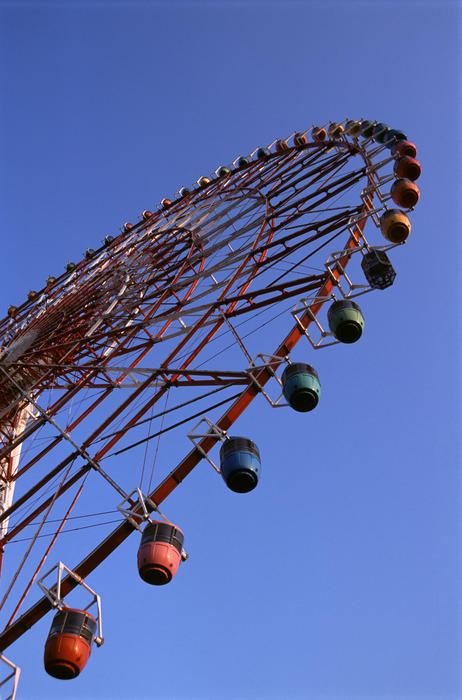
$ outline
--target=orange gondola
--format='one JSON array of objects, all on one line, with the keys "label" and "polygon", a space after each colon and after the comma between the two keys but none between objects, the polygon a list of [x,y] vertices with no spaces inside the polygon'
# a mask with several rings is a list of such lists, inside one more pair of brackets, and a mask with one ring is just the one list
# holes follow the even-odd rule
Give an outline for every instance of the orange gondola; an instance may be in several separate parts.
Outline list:
[{"label": "orange gondola", "polygon": [[94,617],[86,611],[68,608],[64,608],[56,612],[46,641],[44,655],[44,664],[46,672],[53,677],[60,679],[72,679],[78,676],[85,666],[91,653],[91,646],[96,633],[97,623]]}]

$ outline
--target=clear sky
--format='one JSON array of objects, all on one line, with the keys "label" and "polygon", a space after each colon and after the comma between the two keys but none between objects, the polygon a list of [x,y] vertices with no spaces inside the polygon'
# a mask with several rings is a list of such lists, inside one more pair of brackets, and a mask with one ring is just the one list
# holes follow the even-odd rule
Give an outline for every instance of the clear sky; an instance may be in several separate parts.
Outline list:
[{"label": "clear sky", "polygon": [[[393,252],[398,275],[393,288],[366,297],[366,331],[359,344],[312,353],[308,344],[297,347],[297,357],[317,365],[324,391],[319,408],[308,417],[256,401],[236,425],[237,433],[253,437],[261,448],[264,473],[258,489],[247,496],[232,495],[204,464],[179,487],[163,510],[184,529],[190,558],[169,586],[155,590],[137,579],[135,534],[88,581],[102,596],[106,643],[94,653],[81,677],[66,684],[45,675],[41,652],[51,619],[50,614],[5,653],[23,669],[17,698],[120,698],[174,700],[318,699],[459,700],[462,696],[461,659],[460,394],[460,168],[460,2],[290,2],[206,2],[4,1],[0,3],[2,268],[0,317],[10,304],[21,304],[30,288],[41,289],[48,274],[60,274],[67,260],[79,260],[87,246],[97,247],[104,236],[223,162],[311,125],[346,118],[373,118],[404,130],[417,145],[422,166],[421,199],[412,216],[413,229],[408,245]],[[90,504],[97,512],[114,509],[113,495]],[[177,451],[167,437],[161,442],[164,461]],[[70,544],[65,563],[77,561]]]}]

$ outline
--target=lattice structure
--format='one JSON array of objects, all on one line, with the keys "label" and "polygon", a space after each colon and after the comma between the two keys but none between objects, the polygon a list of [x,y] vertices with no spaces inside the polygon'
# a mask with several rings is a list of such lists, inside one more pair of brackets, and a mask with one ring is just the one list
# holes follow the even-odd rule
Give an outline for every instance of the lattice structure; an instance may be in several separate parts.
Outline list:
[{"label": "lattice structure", "polygon": [[[380,216],[391,203],[387,185],[395,180],[390,145],[402,142],[404,135],[390,132],[384,144],[379,139],[383,131],[367,135],[348,125],[335,124],[323,141],[318,132],[298,133],[238,160],[170,200],[165,198],[155,212],[145,211],[136,225],[126,224],[122,232],[74,265],[18,307],[10,307],[9,314],[0,324],[0,529],[2,551],[34,523],[34,536],[23,543],[24,553],[16,572],[4,579],[6,593],[0,604],[6,617],[0,639],[0,649],[5,649],[50,609],[50,600],[42,597],[17,618],[42,567],[79,500],[90,472],[112,487],[107,498],[114,510],[122,495],[131,516],[120,523],[72,568],[83,579],[137,527],[134,516],[147,517],[138,501],[129,498],[139,478],[122,475],[114,457],[125,450],[135,454],[162,433],[177,430],[183,433],[206,414],[220,430],[211,430],[155,487],[143,485],[147,506],[158,506],[184,479],[217,442],[219,431],[226,431],[285,363],[296,343],[317,323],[322,342],[313,341],[315,348],[332,340],[322,318],[326,302],[372,291],[361,270],[361,258],[372,248],[364,233],[369,221],[373,243],[387,250],[395,246],[379,240]],[[59,520],[43,551],[38,538],[51,518]],[[61,582],[61,597],[71,591],[76,581],[70,576]],[[259,330],[264,328],[274,345],[262,348]],[[261,354],[269,359],[259,365],[251,360]],[[151,429],[157,419],[163,420],[157,432]]]}]

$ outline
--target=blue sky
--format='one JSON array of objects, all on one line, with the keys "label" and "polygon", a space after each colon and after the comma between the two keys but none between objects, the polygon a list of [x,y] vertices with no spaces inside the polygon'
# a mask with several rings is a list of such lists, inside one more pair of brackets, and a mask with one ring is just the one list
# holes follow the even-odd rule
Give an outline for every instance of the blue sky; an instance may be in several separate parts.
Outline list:
[{"label": "blue sky", "polygon": [[[245,497],[233,494],[202,464],[175,492],[163,509],[184,529],[190,558],[171,585],[156,591],[137,580],[135,534],[88,581],[102,596],[106,643],[93,654],[82,676],[66,685],[46,676],[42,667],[42,647],[52,618],[48,617],[4,653],[23,668],[18,698],[155,698],[181,700],[311,699],[456,700],[462,696],[460,583],[460,291],[458,267],[460,215],[457,160],[460,155],[460,4],[448,2],[20,2],[0,3],[1,36],[3,271],[0,281],[4,315],[9,304],[20,304],[30,288],[41,289],[48,274],[60,274],[68,260],[80,260],[87,246],[98,247],[102,238],[219,164],[312,124],[365,116],[403,129],[417,145],[422,168],[421,200],[412,215],[413,230],[407,245],[392,252],[398,275],[393,288],[365,297],[366,332],[358,345],[334,347],[317,353],[300,343],[295,356],[317,365],[324,391],[319,408],[310,416],[272,409],[256,400],[236,425],[236,432],[254,438],[261,448],[264,473],[258,489]],[[87,507],[103,512],[116,506],[112,493],[98,491]],[[186,447],[168,442],[168,436],[160,442],[165,465]],[[78,555],[69,544],[65,562],[71,565]]]}]

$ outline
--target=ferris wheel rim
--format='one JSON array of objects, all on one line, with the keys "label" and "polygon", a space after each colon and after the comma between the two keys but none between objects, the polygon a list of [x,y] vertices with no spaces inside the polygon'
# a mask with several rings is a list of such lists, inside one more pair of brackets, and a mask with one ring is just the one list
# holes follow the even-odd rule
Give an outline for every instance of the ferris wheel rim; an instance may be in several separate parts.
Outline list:
[{"label": "ferris wheel rim", "polygon": [[[379,190],[379,185],[369,161],[363,155],[362,150],[358,144],[346,141],[348,153],[347,158],[358,153],[363,156],[365,164],[362,177],[366,177],[368,184],[360,213],[354,223],[347,242],[337,261],[339,267],[326,274],[311,306],[311,314],[315,316],[329,297],[336,282],[335,277],[341,274],[340,270],[345,268],[351,257],[349,251],[358,246],[365,225],[369,217],[376,211],[372,205],[372,199]],[[220,428],[227,430],[230,426],[259,392],[270,377],[270,373],[264,368],[250,379],[248,386],[243,389],[239,397],[216,423]],[[149,496],[159,505],[164,499],[185,477],[195,466],[190,464],[201,459],[194,448]],[[46,612],[46,604],[41,600],[25,613],[0,634],[0,650],[4,649],[14,641],[27,620],[38,619]],[[279,345],[272,357],[278,358],[281,364],[305,332],[297,322],[291,331]],[[306,144],[302,146],[293,146],[281,153],[271,153],[269,160],[288,162],[293,155],[312,146],[327,151],[340,145],[333,140],[320,143]],[[185,197],[180,197],[169,205],[169,213],[175,213],[175,205],[193,201],[204,203],[206,196],[212,196],[219,183],[215,180],[202,190],[198,190]],[[132,530],[124,521],[102,542],[107,549],[109,540],[117,547]],[[159,211],[146,221],[141,221],[129,231],[121,234],[122,238],[153,225],[164,216],[166,212]],[[96,561],[100,553],[96,554],[94,549],[76,568],[78,575],[87,575],[88,562]],[[201,445],[201,449],[206,452],[216,443],[209,436]],[[247,164],[235,172],[225,176],[228,180],[240,177],[236,172],[250,171]],[[302,325],[309,325],[313,319],[307,311],[302,317]],[[198,283],[198,279],[188,293],[188,297],[192,294]],[[68,583],[64,582],[64,590],[69,586],[68,593],[73,587]],[[168,369],[169,355],[165,361],[164,371]],[[117,239],[113,240],[108,247],[117,245]],[[255,266],[254,274],[249,281],[253,280],[257,270]],[[269,199],[266,203],[268,217]],[[279,366],[276,358],[273,364]],[[186,261],[181,269],[188,265]],[[256,245],[256,240],[252,252]]]}]

